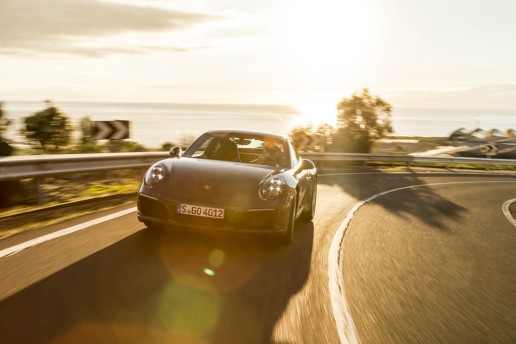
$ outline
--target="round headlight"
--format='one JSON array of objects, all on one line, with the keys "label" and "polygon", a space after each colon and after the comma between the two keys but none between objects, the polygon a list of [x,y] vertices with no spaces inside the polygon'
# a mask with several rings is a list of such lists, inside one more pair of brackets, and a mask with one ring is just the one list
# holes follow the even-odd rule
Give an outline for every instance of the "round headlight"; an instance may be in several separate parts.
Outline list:
[{"label": "round headlight", "polygon": [[285,189],[286,185],[286,181],[282,177],[278,176],[273,176],[263,182],[260,188],[260,195],[265,199],[270,200],[278,198],[282,193]]},{"label": "round headlight", "polygon": [[166,175],[166,170],[165,166],[159,163],[152,165],[151,167],[147,172],[144,179],[146,184],[150,186],[154,185],[154,184],[158,183],[164,179]]}]

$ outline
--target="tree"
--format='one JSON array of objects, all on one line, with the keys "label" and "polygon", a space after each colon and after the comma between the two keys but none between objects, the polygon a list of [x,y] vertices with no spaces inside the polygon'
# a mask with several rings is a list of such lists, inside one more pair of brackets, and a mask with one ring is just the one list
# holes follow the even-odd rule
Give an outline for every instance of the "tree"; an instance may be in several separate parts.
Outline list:
[{"label": "tree", "polygon": [[122,151],[133,152],[145,152],[148,150],[141,144],[136,142],[124,140],[119,140],[121,141]]},{"label": "tree", "polygon": [[78,130],[81,132],[80,140],[75,148],[75,153],[98,153],[102,151],[103,147],[97,144],[97,142],[92,138],[94,129],[94,125],[88,116],[85,116],[80,119]]},{"label": "tree", "polygon": [[337,129],[333,137],[332,151],[347,152],[354,152],[369,153],[374,141],[387,135],[393,133],[391,118],[392,106],[377,96],[372,96],[366,87],[361,94],[354,93],[351,98],[344,98],[337,104]]},{"label": "tree", "polygon": [[167,151],[168,152],[173,147],[178,145],[172,142],[168,141],[164,143],[163,143],[161,147],[161,148],[163,151]]},{"label": "tree", "polygon": [[3,136],[4,132],[8,129],[7,128],[11,123],[11,121],[5,118],[4,119],[5,113],[3,109],[3,104],[4,103],[0,102],[0,142],[4,141],[5,139]]},{"label": "tree", "polygon": [[4,140],[3,133],[8,129],[6,128],[10,125],[11,121],[5,118],[4,117],[3,104],[4,103],[0,102],[0,156],[8,156],[12,154],[13,150],[11,146],[6,142],[4,142],[5,138]]},{"label": "tree", "polygon": [[57,108],[49,101],[46,100],[47,108],[29,117],[25,118],[25,128],[21,129],[21,133],[33,147],[48,151],[59,151],[62,147],[66,147],[70,142],[72,130],[70,123],[69,118]]},{"label": "tree", "polygon": [[303,137],[306,135],[311,135],[313,132],[313,128],[312,124],[308,124],[306,125],[299,125],[295,127],[290,131],[289,136],[291,139],[293,143],[296,148],[297,149],[301,151],[305,151],[306,147],[303,146]]},{"label": "tree", "polygon": [[92,123],[91,119],[87,116],[81,118],[80,122],[81,140],[81,144],[93,144],[94,140],[92,139],[94,128],[93,121]]},{"label": "tree", "polygon": [[[316,129],[310,123],[306,125],[300,125],[295,127],[290,131],[289,136],[292,140],[296,148],[301,151],[327,151],[328,147],[331,146],[331,141],[332,135],[335,129],[334,127],[327,123],[320,124]],[[304,145],[307,141],[307,137],[317,138],[317,146]]]}]

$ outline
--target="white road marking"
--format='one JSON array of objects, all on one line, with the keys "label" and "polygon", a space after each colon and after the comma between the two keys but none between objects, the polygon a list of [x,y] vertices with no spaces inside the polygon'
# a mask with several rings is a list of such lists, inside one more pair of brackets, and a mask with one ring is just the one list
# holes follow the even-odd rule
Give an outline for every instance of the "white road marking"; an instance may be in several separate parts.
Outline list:
[{"label": "white road marking", "polygon": [[514,199],[512,199],[505,202],[502,207],[502,210],[504,214],[511,224],[516,227],[516,220],[512,215],[510,211],[510,207],[512,203],[516,202],[516,198]]},{"label": "white road marking", "polygon": [[[446,182],[440,183],[420,184],[402,187],[389,190],[379,193],[357,203],[349,212],[337,230],[332,240],[328,258],[328,274],[330,295],[334,317],[339,337],[341,343],[357,344],[359,342],[355,326],[348,307],[345,293],[344,282],[342,273],[343,269],[342,255],[341,254],[342,244],[346,230],[357,211],[365,204],[381,196],[398,191],[420,187],[437,186],[442,185],[461,184],[488,183],[516,183],[516,181],[467,181],[463,182]],[[346,176],[346,173],[341,174]]]},{"label": "white road marking", "polygon": [[115,213],[96,219],[83,223],[64,229],[39,237],[17,245],[4,249],[0,251],[0,259],[8,256],[13,255],[23,250],[60,237],[73,233],[98,224],[123,216],[136,211],[136,206],[128,209]]}]

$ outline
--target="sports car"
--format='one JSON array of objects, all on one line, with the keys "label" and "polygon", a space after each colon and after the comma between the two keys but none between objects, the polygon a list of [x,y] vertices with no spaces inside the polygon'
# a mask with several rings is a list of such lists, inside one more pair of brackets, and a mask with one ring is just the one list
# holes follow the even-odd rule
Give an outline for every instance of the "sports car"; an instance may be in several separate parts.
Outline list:
[{"label": "sports car", "polygon": [[288,244],[292,242],[296,220],[312,221],[315,212],[317,191],[317,170],[312,161],[301,158],[288,137],[269,133],[246,131],[215,130],[204,133],[197,139],[182,153],[180,147],[175,147],[170,150],[171,157],[153,164],[146,173],[137,197],[138,219],[148,227],[161,227],[213,233],[240,234],[251,233],[274,236],[281,242]]}]

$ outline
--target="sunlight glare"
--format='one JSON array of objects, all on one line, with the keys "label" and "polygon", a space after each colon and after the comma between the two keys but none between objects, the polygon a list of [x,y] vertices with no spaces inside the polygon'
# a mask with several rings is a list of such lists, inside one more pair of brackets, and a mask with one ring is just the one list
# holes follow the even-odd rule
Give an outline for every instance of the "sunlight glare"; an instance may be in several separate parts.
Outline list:
[{"label": "sunlight glare", "polygon": [[340,98],[347,95],[349,86],[354,82],[361,69],[368,65],[372,58],[371,55],[373,42],[374,14],[369,0],[359,1],[343,1],[323,0],[318,2],[294,1],[288,3],[288,9],[284,7],[285,17],[282,41],[284,45],[282,48],[294,73],[293,77],[298,86],[297,96],[291,100],[291,104],[303,115],[292,120],[292,126],[311,123],[316,126],[323,123],[336,124],[336,105]]},{"label": "sunlight glare", "polygon": [[336,124],[337,116],[336,106],[337,98],[333,97],[311,97],[309,96],[303,100],[300,100],[294,105],[301,115],[300,117],[295,117],[292,121],[292,127],[302,125],[312,124],[315,127],[323,123],[327,123],[333,126]]},{"label": "sunlight glare", "polygon": [[302,73],[315,74],[309,76],[317,78],[322,77],[322,81],[333,81],[337,78],[345,78],[347,73],[357,67],[363,65],[367,62],[370,51],[368,47],[371,43],[371,36],[374,22],[370,8],[369,1],[345,1],[324,0],[316,2],[305,2],[293,1],[284,11],[289,14],[284,19],[284,35],[283,42],[291,60]]}]

